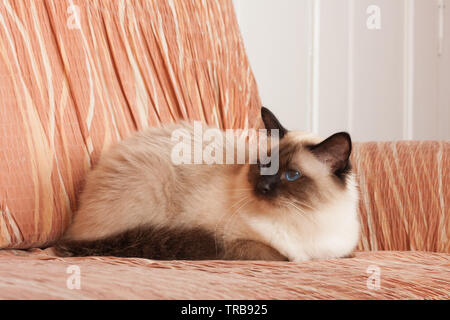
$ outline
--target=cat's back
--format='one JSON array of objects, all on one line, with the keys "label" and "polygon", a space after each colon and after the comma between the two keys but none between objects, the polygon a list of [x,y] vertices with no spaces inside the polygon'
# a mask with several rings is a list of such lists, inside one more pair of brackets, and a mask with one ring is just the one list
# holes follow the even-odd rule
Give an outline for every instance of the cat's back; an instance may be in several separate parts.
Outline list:
[{"label": "cat's back", "polygon": [[121,155],[125,155],[138,156],[146,154],[165,156],[169,155],[170,157],[171,148],[175,143],[174,137],[176,132],[184,133],[189,136],[193,134],[193,125],[190,123],[185,121],[174,124],[167,124],[160,127],[154,127],[135,133],[112,146],[101,158],[99,163],[101,166],[102,162],[110,157],[114,158]]}]

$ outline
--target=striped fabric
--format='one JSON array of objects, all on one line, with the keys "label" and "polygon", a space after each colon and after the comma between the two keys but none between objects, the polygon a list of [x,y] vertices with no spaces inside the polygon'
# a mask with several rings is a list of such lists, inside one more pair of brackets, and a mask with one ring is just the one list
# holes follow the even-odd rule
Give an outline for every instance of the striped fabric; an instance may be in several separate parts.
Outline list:
[{"label": "striped fabric", "polygon": [[356,144],[353,156],[353,164],[359,182],[360,194],[360,216],[362,228],[362,235],[358,248],[360,250],[413,250],[441,252],[450,253],[450,141],[434,142],[427,142],[380,142],[362,143]]},{"label": "striped fabric", "polygon": [[254,126],[260,102],[236,21],[231,0],[175,0],[159,1],[137,0],[34,0],[2,0],[0,6],[0,247],[24,248],[44,245],[56,239],[61,235],[76,204],[76,199],[84,174],[107,146],[137,130],[181,119],[197,119],[219,127],[242,128]]}]

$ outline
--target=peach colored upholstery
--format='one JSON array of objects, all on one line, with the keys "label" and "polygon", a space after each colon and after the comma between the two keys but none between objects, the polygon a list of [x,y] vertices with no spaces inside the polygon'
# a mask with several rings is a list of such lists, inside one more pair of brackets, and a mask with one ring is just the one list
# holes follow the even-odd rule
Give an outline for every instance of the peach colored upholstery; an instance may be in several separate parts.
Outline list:
[{"label": "peach colored upholstery", "polygon": [[382,142],[360,143],[355,145],[353,156],[353,166],[357,175],[360,191],[360,215],[362,227],[362,235],[358,250],[416,250],[442,252],[450,253],[450,141],[434,142],[427,142]]},{"label": "peach colored upholstery", "polygon": [[[130,259],[105,257],[85,258],[57,258],[48,253],[36,249],[32,252],[16,251],[8,251],[0,252],[0,299],[28,299],[32,298],[53,299],[450,299],[450,263],[448,254],[420,252],[358,252],[356,258],[316,261],[306,263],[222,261],[155,261],[143,259]],[[67,281],[72,274],[67,272],[68,266],[79,266],[81,290],[67,288]],[[373,271],[379,269],[380,281],[376,282]]]},{"label": "peach colored upholstery", "polygon": [[[73,0],[74,8],[71,0],[41,1],[4,0],[0,7],[0,248],[43,247],[60,237],[76,205],[76,198],[85,173],[107,146],[136,130],[183,118],[202,120],[221,127],[253,127],[258,125],[259,98],[236,22],[231,0],[212,1],[192,0]],[[356,143],[352,159],[361,190],[360,212],[362,234],[356,258],[294,263],[265,262],[179,261],[158,261],[106,257],[60,258],[53,255],[51,249],[0,250],[0,298],[99,298],[267,299],[330,298],[344,299],[417,298],[450,299],[450,249],[449,245],[450,193],[450,142]],[[81,272],[81,290],[67,289],[67,266],[78,265]],[[376,290],[366,283],[373,268],[380,270],[380,288]],[[81,27],[77,29],[77,10]]]}]

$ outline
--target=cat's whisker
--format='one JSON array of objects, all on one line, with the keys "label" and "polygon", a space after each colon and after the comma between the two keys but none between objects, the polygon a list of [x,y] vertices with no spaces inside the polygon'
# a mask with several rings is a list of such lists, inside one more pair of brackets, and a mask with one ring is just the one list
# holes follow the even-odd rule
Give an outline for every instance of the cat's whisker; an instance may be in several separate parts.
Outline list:
[{"label": "cat's whisker", "polygon": [[283,202],[283,204],[294,209],[294,211],[302,216],[305,216],[305,213],[293,204],[287,201]]},{"label": "cat's whisker", "polygon": [[301,206],[302,206],[306,207],[314,211],[315,211],[318,209],[314,207],[303,202],[299,201],[295,199],[292,201]]},{"label": "cat's whisker", "polygon": [[[215,242],[216,256],[218,251],[217,244],[217,234],[218,228],[220,224],[226,217],[228,213],[229,212],[225,212],[219,220],[216,225],[214,229],[214,240]],[[245,196],[233,204],[230,208],[230,211],[233,207],[238,206],[250,198],[247,196]]]},{"label": "cat's whisker", "polygon": [[243,197],[236,202],[231,206],[228,208],[231,209],[236,206],[238,205],[244,200],[250,197],[248,195],[244,195]]},{"label": "cat's whisker", "polygon": [[236,189],[224,189],[222,190],[229,191],[249,191],[254,189],[252,188],[238,188]]},{"label": "cat's whisker", "polygon": [[309,214],[295,205],[294,203],[287,201],[285,203],[293,208],[295,212],[299,214],[303,217],[304,217],[314,223],[314,222],[313,218],[312,220]]},{"label": "cat's whisker", "polygon": [[[253,202],[253,201],[250,197],[246,199],[250,201],[245,202],[233,212],[230,216],[230,217],[226,223],[223,228],[223,235],[225,235],[226,233],[227,228],[230,223],[231,223],[233,218],[238,215],[241,209],[243,209],[249,204]],[[225,236],[221,237],[223,238]]]}]

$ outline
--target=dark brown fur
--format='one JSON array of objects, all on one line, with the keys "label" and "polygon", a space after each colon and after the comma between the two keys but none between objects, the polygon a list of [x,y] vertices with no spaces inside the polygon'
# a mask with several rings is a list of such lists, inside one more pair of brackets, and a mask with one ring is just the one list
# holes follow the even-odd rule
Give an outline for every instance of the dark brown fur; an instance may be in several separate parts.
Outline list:
[{"label": "dark brown fur", "polygon": [[288,260],[275,250],[259,242],[246,240],[225,244],[215,239],[214,234],[200,228],[185,230],[176,230],[168,228],[161,228],[157,229],[149,227],[145,228],[141,227],[102,239],[90,241],[61,241],[55,248],[57,254],[61,256],[105,256],[128,257],[136,257],[159,260],[212,260],[216,259],[233,260]]}]

